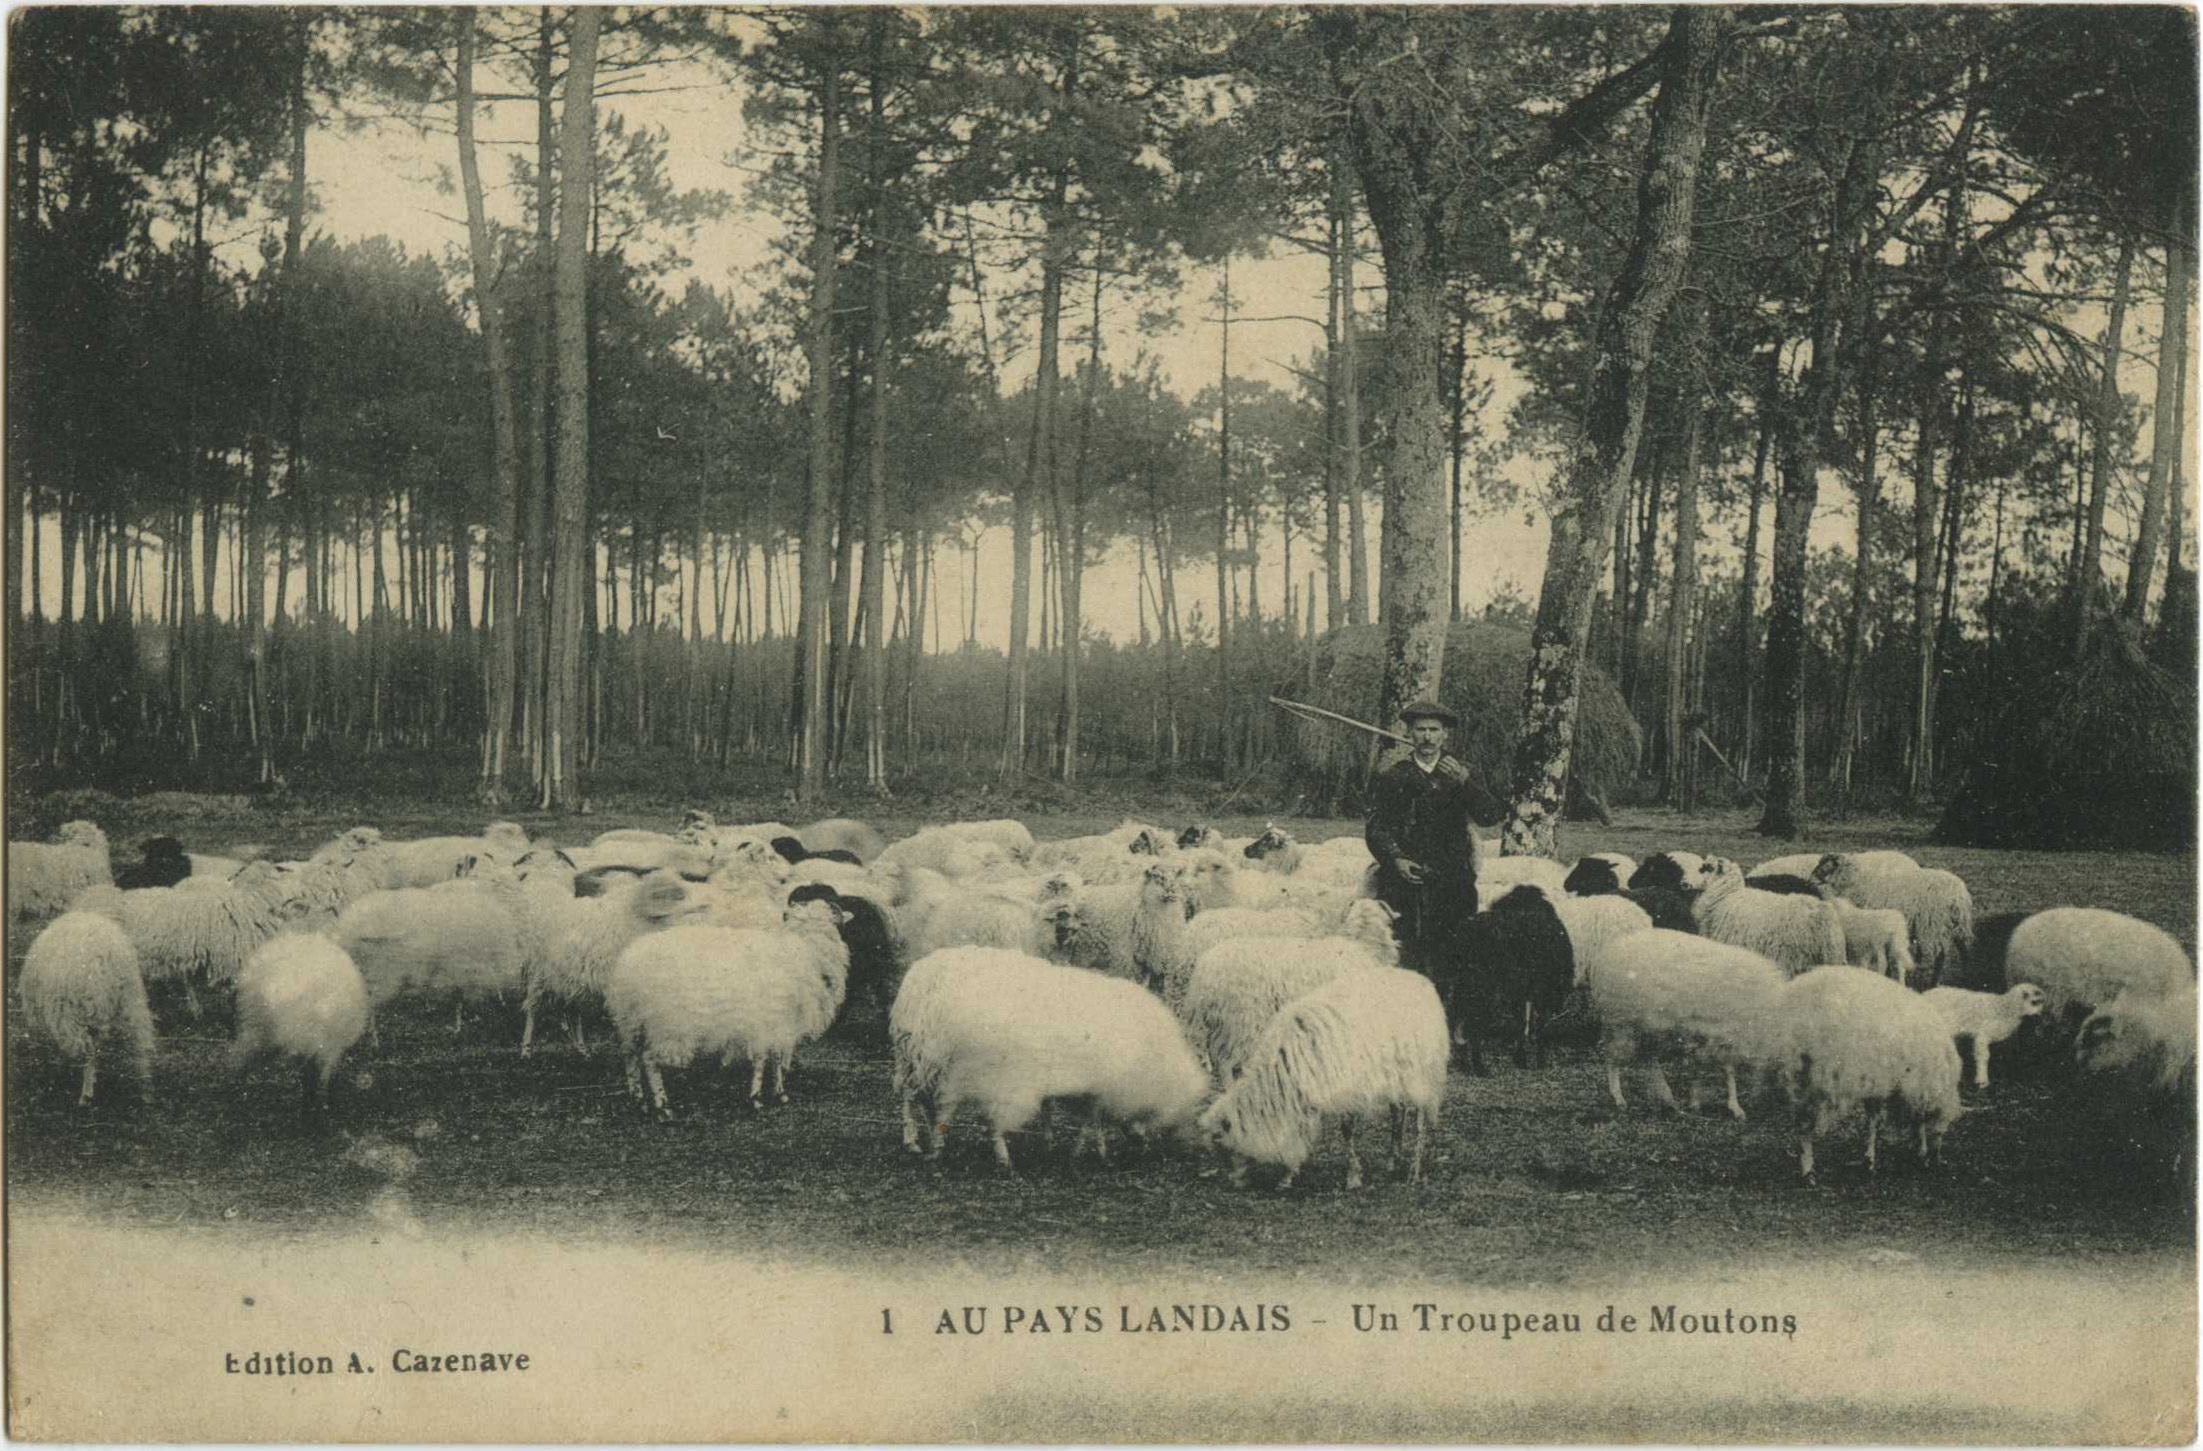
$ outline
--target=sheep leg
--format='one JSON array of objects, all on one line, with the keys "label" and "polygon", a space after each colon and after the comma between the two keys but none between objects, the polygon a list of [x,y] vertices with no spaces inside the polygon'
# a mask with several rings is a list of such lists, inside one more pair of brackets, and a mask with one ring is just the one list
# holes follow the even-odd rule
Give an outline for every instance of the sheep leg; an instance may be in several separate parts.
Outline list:
[{"label": "sheep leg", "polygon": [[94,1100],[97,1072],[97,1048],[96,1043],[85,1060],[77,1106],[90,1106]]},{"label": "sheep leg", "polygon": [[1414,1137],[1409,1178],[1409,1183],[1420,1183],[1423,1177],[1429,1122],[1429,1116],[1419,1106],[1410,1110],[1414,1125]]},{"label": "sheep leg", "polygon": [[524,1023],[519,1055],[524,1059],[531,1056],[536,1014],[540,996],[537,986],[531,981],[524,997],[523,1007]]},{"label": "sheep leg", "polygon": [[462,1033],[464,1025],[464,1000],[455,998],[454,1013],[454,1021],[452,1031],[455,1037]]},{"label": "sheep leg", "polygon": [[1403,1105],[1393,1105],[1389,1112],[1391,1132],[1391,1148],[1392,1170],[1396,1176],[1400,1171],[1404,1145],[1404,1133],[1408,1109]]},{"label": "sheep leg", "polygon": [[1865,1152],[1866,1164],[1870,1173],[1877,1171],[1877,1140],[1882,1115],[1879,1107],[1867,1110],[1866,1148]]},{"label": "sheep leg", "polygon": [[1974,1040],[1975,1072],[1975,1087],[1984,1088],[1989,1085],[1990,1043],[1985,1036],[1977,1036]]},{"label": "sheep leg", "polygon": [[750,1104],[753,1111],[761,1112],[764,1106],[762,1095],[766,1066],[770,1053],[759,1053],[753,1061],[750,1088]]},{"label": "sheep leg", "polygon": [[993,1130],[992,1141],[995,1158],[1000,1168],[1006,1172],[1014,1172],[1005,1132],[998,1126]]},{"label": "sheep leg", "polygon": [[1654,1062],[1649,1067],[1657,1101],[1664,1107],[1671,1111],[1678,1112],[1682,1111],[1661,1064]]},{"label": "sheep leg", "polygon": [[907,1092],[902,1095],[901,1105],[902,1121],[902,1141],[905,1151],[914,1154],[922,1152],[920,1143],[917,1119],[913,1111],[916,1095]]},{"label": "sheep leg", "polygon": [[1726,1085],[1726,1107],[1731,1117],[1739,1121],[1745,1120],[1747,1116],[1739,1100],[1736,1069],[1733,1064],[1723,1065]]},{"label": "sheep leg", "polygon": [[785,1052],[773,1055],[773,1101],[776,1106],[784,1106],[791,1101],[786,1090],[786,1072],[792,1064],[792,1049]]},{"label": "sheep leg", "polygon": [[638,1033],[624,1045],[624,1073],[627,1089],[631,1097],[640,1105],[644,1098],[641,1056],[641,1039]]},{"label": "sheep leg", "polygon": [[1342,1120],[1341,1128],[1347,1152],[1348,1166],[1346,1189],[1357,1190],[1363,1187],[1362,1167],[1355,1142],[1353,1119],[1349,1117]]},{"label": "sheep leg", "polygon": [[1816,1182],[1814,1159],[1814,1133],[1809,1129],[1800,1134],[1800,1153],[1801,1179],[1807,1183]]},{"label": "sheep leg", "polygon": [[1623,1091],[1621,1069],[1619,1064],[1609,1062],[1607,1069],[1608,1092],[1612,1101],[1619,1110],[1627,1107]]},{"label": "sheep leg", "polygon": [[185,996],[187,1016],[196,1023],[202,1016],[202,1008],[197,998],[188,974],[181,979]]},{"label": "sheep leg", "polygon": [[674,1118],[668,1103],[659,1065],[648,1050],[644,1049],[641,1054],[641,1065],[643,1074],[648,1084],[653,1109],[658,1120],[662,1122],[670,1122]]}]

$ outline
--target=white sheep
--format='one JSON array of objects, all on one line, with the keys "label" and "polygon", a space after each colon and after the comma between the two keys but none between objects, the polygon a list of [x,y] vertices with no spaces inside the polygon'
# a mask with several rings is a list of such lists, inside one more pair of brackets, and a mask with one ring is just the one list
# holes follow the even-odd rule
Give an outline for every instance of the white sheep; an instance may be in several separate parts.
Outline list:
[{"label": "white sheep", "polygon": [[[2086,1018],[2074,1046],[2076,1065],[2116,1089],[2135,1106],[2150,1109],[2174,1108],[2193,1114],[2197,1052],[2198,994],[2193,981],[2163,994],[2130,989]],[[2182,1148],[2193,1153],[2192,1138]]]},{"label": "white sheep", "polygon": [[1940,1163],[1943,1135],[1961,1113],[1959,1055],[1943,1014],[1923,997],[1873,971],[1845,964],[1816,968],[1784,985],[1779,1006],[1785,1038],[1781,1069],[1795,1106],[1801,1176],[1809,1182],[1815,1177],[1814,1140],[1857,1108],[1864,1111],[1867,1123],[1865,1159],[1870,1172],[1877,1167],[1877,1136],[1885,1115],[1898,1130],[1913,1133],[1922,1164]]},{"label": "white sheep", "polygon": [[1790,876],[1812,881],[1816,868],[1829,853],[1816,851],[1788,854],[1761,862],[1751,867],[1746,874],[1747,879],[1769,876]]},{"label": "white sheep", "polygon": [[345,909],[329,933],[357,965],[367,985],[371,1003],[378,1008],[401,996],[450,993],[459,998],[497,996],[522,990],[528,950],[507,907],[488,892],[410,888],[370,892]]},{"label": "white sheep", "polygon": [[[625,947],[643,935],[674,925],[704,910],[704,898],[672,873],[654,872],[602,897],[570,899],[545,911],[541,954],[524,966],[522,1057],[531,1056],[536,1017],[546,997],[577,1005],[600,1004]],[[579,1017],[574,1025],[579,1042]]]},{"label": "white sheep", "polygon": [[1893,908],[1864,908],[1838,895],[1827,900],[1837,914],[1843,930],[1846,961],[1849,965],[1872,968],[1900,983],[1908,983],[1916,966],[1910,949],[1910,929],[1903,913]]},{"label": "white sheep", "polygon": [[858,858],[860,863],[867,863],[877,858],[886,846],[885,838],[874,828],[863,821],[845,818],[831,818],[806,825],[793,833],[807,852],[820,853],[832,850],[845,850]]},{"label": "white sheep", "polygon": [[300,1063],[304,1117],[310,1121],[326,1112],[336,1066],[367,1029],[369,1010],[366,982],[347,953],[333,941],[319,936],[288,934],[264,944],[247,963],[237,979],[237,1034],[230,1052],[231,1068],[239,1073],[271,1055]]},{"label": "white sheep", "polygon": [[1999,994],[1945,986],[1932,987],[1921,998],[1943,1015],[1954,1040],[1971,1040],[1974,1063],[1974,1086],[1987,1087],[1991,1046],[2014,1036],[2026,1019],[2041,1017],[2046,999],[2041,988],[2031,983],[2020,983]]},{"label": "white sheep", "polygon": [[1053,1100],[1075,1100],[1087,1107],[1094,1128],[1116,1123],[1144,1132],[1175,1129],[1192,1120],[1209,1085],[1176,1019],[1154,996],[1136,985],[1000,948],[964,947],[931,954],[910,967],[889,1014],[904,1149],[938,1157],[954,1113],[965,1104],[976,1106],[988,1124],[997,1163],[1012,1168],[1007,1135],[1028,1125]]},{"label": "white sheep", "polygon": [[150,1100],[154,1031],[136,950],[119,924],[100,912],[79,910],[57,916],[32,943],[22,969],[20,992],[24,1017],[34,1034],[53,1044],[71,1063],[82,1062],[79,1106],[94,1102],[99,1054],[105,1045],[117,1044],[130,1055],[142,1099]]},{"label": "white sheep", "polygon": [[1329,918],[1298,908],[1225,907],[1202,910],[1190,918],[1173,957],[1164,967],[1160,977],[1162,998],[1175,1009],[1181,1008],[1194,966],[1205,952],[1225,942],[1259,938],[1313,938],[1321,935]]},{"label": "white sheep", "polygon": [[1289,1186],[1317,1147],[1326,1118],[1338,1119],[1348,1154],[1347,1189],[1362,1187],[1361,1162],[1353,1140],[1356,1121],[1389,1114],[1395,1167],[1400,1168],[1407,1125],[1413,1121],[1414,1145],[1405,1170],[1410,1182],[1420,1181],[1427,1131],[1440,1112],[1451,1048],[1444,1010],[1429,979],[1398,967],[1346,972],[1279,1009],[1247,1055],[1245,1070],[1202,1115],[1200,1123],[1213,1142],[1235,1154],[1234,1183],[1243,1183],[1248,1161],[1280,1165],[1287,1171],[1280,1187]]},{"label": "white sheep", "polygon": [[1181,901],[1188,915],[1206,910],[1238,904],[1237,888],[1240,875],[1226,854],[1206,847],[1183,850],[1166,860],[1179,871]]},{"label": "white sheep", "polygon": [[751,1065],[750,1102],[762,1111],[765,1073],[772,1066],[774,1103],[787,1103],[785,1076],[796,1048],[824,1033],[839,1012],[846,990],[848,954],[838,932],[843,913],[829,900],[792,905],[781,929],[746,932],[712,926],[677,926],[644,935],[623,951],[604,995],[626,1054],[628,1092],[641,1102],[647,1082],[650,1107],[661,1121],[672,1119],[661,1069],[687,1067],[698,1055],[716,1055],[727,1064],[746,1059]]},{"label": "white sheep", "polygon": [[1651,917],[1641,906],[1625,897],[1613,895],[1579,898],[1563,893],[1547,893],[1568,937],[1573,959],[1573,981],[1578,989],[1587,986],[1587,971],[1611,943],[1653,926]]},{"label": "white sheep", "polygon": [[8,841],[6,851],[6,906],[11,917],[51,916],[66,911],[74,900],[88,888],[113,883],[109,842],[96,823],[81,820],[65,823],[50,842]]},{"label": "white sheep", "polygon": [[389,843],[389,877],[386,885],[394,887],[427,887],[458,876],[469,859],[487,857],[511,864],[527,853],[531,845],[524,829],[513,822],[497,822],[486,828],[480,836],[441,836]]},{"label": "white sheep", "polygon": [[2059,907],[2033,914],[2013,932],[2006,954],[2006,982],[2031,982],[2043,989],[2046,1016],[2053,1019],[2105,1005],[2126,993],[2161,996],[2193,989],[2196,969],[2176,939],[2154,925],[2117,912],[2095,908]]},{"label": "white sheep", "polygon": [[1266,824],[1264,831],[1240,848],[1239,853],[1250,869],[1278,873],[1296,872],[1309,854],[1308,849],[1298,842],[1289,831],[1273,823]]},{"label": "white sheep", "polygon": [[1110,884],[1082,889],[1071,901],[1071,920],[1057,932],[1057,947],[1065,961],[1150,985],[1161,981],[1173,962],[1182,957],[1181,945],[1186,928],[1182,869],[1166,860],[1152,863],[1138,884]]},{"label": "white sheep", "polygon": [[1905,854],[1892,851],[1825,855],[1811,877],[1834,895],[1846,897],[1860,907],[1901,910],[1907,920],[1913,959],[1929,985],[1961,970],[1973,945],[1973,912],[1971,893],[1962,879],[1949,871],[1919,867]]},{"label": "white sheep", "polygon": [[913,867],[902,870],[903,893],[895,908],[895,924],[913,960],[953,946],[994,946],[1036,953],[1053,943],[1053,925],[1035,905],[953,881],[929,869]]},{"label": "white sheep", "polygon": [[1476,885],[1479,910],[1489,909],[1490,904],[1518,886],[1535,885],[1557,898],[1561,894],[1569,871],[1550,859],[1533,856],[1500,856],[1495,853],[1483,859],[1476,867]]},{"label": "white sheep", "polygon": [[1334,935],[1292,934],[1273,936],[1235,934],[1202,950],[1176,1005],[1199,1051],[1222,1082],[1229,1083],[1240,1072],[1254,1046],[1281,1007],[1346,971],[1398,966],[1398,948],[1391,931],[1391,913],[1379,902],[1358,903]]},{"label": "white sheep", "polygon": [[[1706,1058],[1724,1069],[1727,1110],[1734,1119],[1746,1117],[1737,1093],[1736,1070],[1774,1061],[1783,1046],[1775,1004],[1784,979],[1776,965],[1757,952],[1684,932],[1649,927],[1613,941],[1579,967],[1600,1020],[1609,1094],[1616,1107],[1626,1107],[1620,1069],[1635,1062],[1649,1065],[1657,1100],[1670,1110],[1678,1107],[1662,1062]],[[1697,1105],[1697,1085],[1691,1083],[1691,1106]]]},{"label": "white sheep", "polygon": [[1791,978],[1814,967],[1846,962],[1846,941],[1841,917],[1828,902],[1816,897],[1769,892],[1748,886],[1736,863],[1714,858],[1702,879],[1704,883],[1692,911],[1702,934],[1713,940],[1749,949],[1772,960]]},{"label": "white sheep", "polygon": [[198,1009],[194,982],[215,986],[232,982],[258,947],[283,929],[286,921],[279,894],[280,880],[272,867],[255,862],[218,890],[186,890],[179,887],[130,889],[96,888],[80,897],[80,905],[107,913],[122,925],[134,947],[146,983],[181,981],[194,1016]]}]

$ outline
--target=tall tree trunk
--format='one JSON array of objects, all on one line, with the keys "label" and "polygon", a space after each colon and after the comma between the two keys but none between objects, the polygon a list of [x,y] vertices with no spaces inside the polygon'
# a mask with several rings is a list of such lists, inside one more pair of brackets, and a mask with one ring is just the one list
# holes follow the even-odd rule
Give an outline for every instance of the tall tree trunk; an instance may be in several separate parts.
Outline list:
[{"label": "tall tree trunk", "polygon": [[889,353],[889,252],[887,244],[887,158],[886,77],[887,13],[875,10],[868,18],[870,49],[870,175],[872,197],[870,306],[871,408],[863,572],[865,643],[866,785],[875,794],[886,795],[886,650],[884,631],[887,524],[886,504]]},{"label": "tall tree trunk", "polygon": [[[1340,231],[1339,354],[1342,433],[1340,448],[1340,489],[1346,501],[1348,516],[1348,621],[1355,625],[1369,624],[1371,617],[1371,583],[1369,579],[1365,499],[1361,479],[1361,416],[1355,284],[1356,220],[1352,183],[1355,174],[1350,127],[1348,145],[1333,166],[1334,205]],[[1388,272],[1388,299],[1391,285]]]},{"label": "tall tree trunk", "polygon": [[1767,353],[1767,368],[1758,404],[1759,423],[1752,475],[1749,486],[1749,509],[1736,622],[1738,713],[1735,738],[1738,743],[1737,771],[1749,779],[1755,742],[1757,719],[1757,640],[1760,545],[1767,467],[1780,397],[1780,344]]},{"label": "tall tree trunk", "polygon": [[2165,526],[2173,476],[2184,441],[2179,432],[2181,358],[2187,341],[2189,294],[2192,284],[2193,258],[2186,228],[2188,197],[2183,194],[2172,197],[2166,269],[2162,335],[2157,370],[2152,453],[2142,517],[2131,555],[2120,617],[2138,628],[2143,623],[2157,556],[2164,546]]},{"label": "tall tree trunk", "polygon": [[552,504],[555,407],[551,385],[556,304],[555,290],[554,177],[559,175],[553,66],[556,38],[555,14],[547,5],[539,12],[537,45],[532,59],[532,88],[536,103],[535,244],[519,283],[534,286],[535,315],[529,333],[527,435],[518,509],[520,570],[516,607],[518,619],[516,723],[520,748],[541,798],[547,779],[544,754],[549,620],[548,575],[551,547],[546,524]]},{"label": "tall tree trunk", "polygon": [[322,712],[319,691],[323,642],[320,551],[313,523],[313,491],[308,484],[304,442],[306,392],[304,322],[300,291],[305,208],[308,114],[304,89],[312,20],[301,11],[296,30],[297,53],[289,82],[291,118],[291,174],[287,206],[283,280],[286,301],[284,347],[286,498],[300,525],[301,543],[306,548],[304,621],[306,628],[302,739],[311,740]]},{"label": "tall tree trunk", "polygon": [[1816,281],[1809,328],[1809,354],[1794,403],[1780,414],[1772,599],[1767,634],[1768,738],[1767,805],[1757,830],[1779,838],[1795,838],[1801,830],[1805,760],[1806,569],[1811,520],[1817,501],[1819,471],[1836,401],[1842,391],[1846,320],[1863,288],[1858,278],[1878,177],[1877,148],[1872,142],[1851,136],[1838,142],[1843,158],[1827,240]]},{"label": "tall tree trunk", "polygon": [[1725,9],[1681,7],[1672,12],[1662,78],[1638,192],[1638,213],[1632,246],[1601,316],[1588,399],[1585,432],[1570,465],[1564,502],[1554,517],[1525,685],[1524,726],[1515,751],[1511,813],[1505,828],[1505,852],[1553,856],[1565,801],[1578,709],[1581,670],[1590,629],[1590,606],[1631,475],[1642,425],[1653,341],[1686,267],[1697,178],[1704,149]]},{"label": "tall tree trunk", "polygon": [[[1689,630],[1696,604],[1696,547],[1701,460],[1709,404],[1701,383],[1691,381],[1682,461],[1677,482],[1676,529],[1666,623],[1666,656],[1665,741],[1661,801],[1682,807],[1687,796],[1686,775],[1691,753],[1687,745]],[[1694,310],[1693,354],[1704,346],[1704,299]]]},{"label": "tall tree trunk", "polygon": [[1064,625],[1061,716],[1063,752],[1060,778],[1068,784],[1077,782],[1080,745],[1080,678],[1083,626],[1083,576],[1086,530],[1085,504],[1093,426],[1100,386],[1103,268],[1101,255],[1097,244],[1091,297],[1089,358],[1067,507],[1067,521],[1061,555],[1062,618]]},{"label": "tall tree trunk", "polygon": [[469,254],[491,398],[494,498],[485,540],[485,607],[494,601],[494,632],[485,656],[484,719],[480,739],[480,763],[476,792],[480,804],[493,810],[504,804],[505,751],[511,728],[518,666],[521,564],[521,489],[518,425],[505,327],[495,288],[497,265],[488,230],[475,141],[473,107],[474,11],[462,8],[453,12],[458,29],[457,124],[460,167],[468,221]]},{"label": "tall tree trunk", "polygon": [[1858,514],[1851,601],[1846,628],[1844,661],[1835,718],[1838,746],[1833,754],[1829,780],[1848,794],[1859,737],[1854,723],[1863,657],[1871,573],[1873,518],[1879,503],[1878,454],[1878,372],[1870,359],[1862,368],[1857,384],[1857,409],[1860,463],[1856,491]]},{"label": "tall tree trunk", "polygon": [[1328,160],[1330,183],[1327,224],[1330,244],[1327,273],[1324,490],[1324,565],[1326,577],[1326,631],[1335,631],[1348,624],[1342,515],[1344,445],[1343,426],[1344,331],[1341,321],[1341,298],[1347,284],[1346,242],[1343,218],[1351,211],[1351,186],[1343,145],[1334,147]]},{"label": "tall tree trunk", "polygon": [[1462,617],[1463,527],[1463,472],[1465,445],[1467,344],[1469,315],[1466,277],[1458,278],[1455,287],[1453,344],[1448,362],[1447,379],[1450,414],[1449,434],[1451,515],[1450,542],[1450,620],[1458,622]]},{"label": "tall tree trunk", "polygon": [[571,810],[579,806],[582,590],[593,586],[593,572],[585,565],[589,445],[586,286],[587,237],[594,175],[593,85],[601,11],[585,6],[573,10],[562,131],[562,183],[555,273],[558,358],[558,443],[552,556],[550,649],[548,655],[542,809]]},{"label": "tall tree trunk", "polygon": [[1664,482],[1672,445],[1672,434],[1655,434],[1649,453],[1640,455],[1637,468],[1643,484],[1643,508],[1637,523],[1636,556],[1631,572],[1631,584],[1625,628],[1621,678],[1622,695],[1633,716],[1643,721],[1650,713],[1646,704],[1645,636],[1657,580],[1657,548]]},{"label": "tall tree trunk", "polygon": [[2119,422],[2123,401],[2117,380],[2136,244],[2131,233],[2122,240],[2109,316],[2104,335],[2102,372],[2091,426],[2093,431],[2088,518],[2074,598],[2071,604],[2073,657],[2077,660],[2083,651],[2097,608],[2096,602],[2101,580],[2101,557],[2105,514],[2112,485],[2114,442],[2120,433]]},{"label": "tall tree trunk", "polygon": [[1229,258],[1227,254],[1222,263],[1218,462],[1219,505],[1216,516],[1216,574],[1217,596],[1216,641],[1218,693],[1219,762],[1230,768],[1228,745],[1231,712],[1230,667],[1231,628],[1229,562],[1233,496],[1230,461],[1230,328],[1232,307]]},{"label": "tall tree trunk", "polygon": [[[832,378],[832,326],[836,279],[836,198],[840,120],[839,73],[830,54],[824,61],[819,79],[820,147],[814,217],[812,298],[808,330],[808,483],[801,565],[802,690],[800,695],[799,798],[814,800],[824,784],[827,699],[826,691],[829,523],[833,489]],[[834,22],[815,18],[830,30]]]}]

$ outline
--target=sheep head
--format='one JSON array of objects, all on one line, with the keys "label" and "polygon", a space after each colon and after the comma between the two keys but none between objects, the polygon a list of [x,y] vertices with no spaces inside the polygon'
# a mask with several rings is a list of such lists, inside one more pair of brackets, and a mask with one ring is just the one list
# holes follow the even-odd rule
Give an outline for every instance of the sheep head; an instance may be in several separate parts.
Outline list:
[{"label": "sheep head", "polygon": [[628,910],[636,919],[657,924],[665,924],[701,913],[707,904],[690,891],[681,879],[666,872],[653,872],[640,880],[629,897]]},{"label": "sheep head", "polygon": [[1181,869],[1165,863],[1158,862],[1147,869],[1143,877],[1141,899],[1143,908],[1178,905],[1183,899],[1184,895]]},{"label": "sheep head", "polygon": [[1289,848],[1294,840],[1288,832],[1273,823],[1266,823],[1264,831],[1243,849],[1242,855],[1249,859],[1260,860]]},{"label": "sheep head", "polygon": [[2046,996],[2039,986],[2029,981],[2010,986],[2005,995],[2006,1000],[2017,1007],[2016,1019],[2020,1021],[2043,1016],[2046,1009]]},{"label": "sheep head", "polygon": [[1182,850],[1200,847],[1215,847],[1221,845],[1222,837],[1213,827],[1201,824],[1193,824],[1181,831],[1176,839],[1176,846]]},{"label": "sheep head", "polygon": [[57,844],[106,850],[108,844],[106,836],[96,823],[86,820],[76,820],[64,824],[55,834],[54,840]]}]

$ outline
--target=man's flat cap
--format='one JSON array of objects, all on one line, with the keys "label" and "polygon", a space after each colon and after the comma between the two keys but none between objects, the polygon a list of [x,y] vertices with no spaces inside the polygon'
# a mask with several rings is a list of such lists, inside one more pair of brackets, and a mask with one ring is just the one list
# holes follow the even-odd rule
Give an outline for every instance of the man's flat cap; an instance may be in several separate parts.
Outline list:
[{"label": "man's flat cap", "polygon": [[1422,700],[1409,705],[1400,712],[1403,722],[1410,724],[1420,719],[1434,719],[1451,729],[1459,724],[1458,717],[1451,711],[1431,700]]}]

